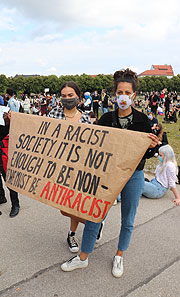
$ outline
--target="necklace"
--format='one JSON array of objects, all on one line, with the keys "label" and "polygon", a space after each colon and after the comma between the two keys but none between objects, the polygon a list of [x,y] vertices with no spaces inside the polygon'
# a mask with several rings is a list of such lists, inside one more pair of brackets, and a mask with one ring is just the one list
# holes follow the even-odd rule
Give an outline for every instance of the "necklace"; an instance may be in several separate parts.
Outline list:
[{"label": "necklace", "polygon": [[69,116],[65,114],[65,116],[69,118],[73,118],[77,115],[78,111],[78,109],[73,116]]}]

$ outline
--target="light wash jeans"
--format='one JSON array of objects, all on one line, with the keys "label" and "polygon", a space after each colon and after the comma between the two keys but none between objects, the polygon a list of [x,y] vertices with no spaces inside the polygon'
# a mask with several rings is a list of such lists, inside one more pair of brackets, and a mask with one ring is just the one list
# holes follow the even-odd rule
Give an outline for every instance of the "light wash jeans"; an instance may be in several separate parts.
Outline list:
[{"label": "light wash jeans", "polygon": [[145,180],[143,192],[142,194],[144,194],[142,195],[148,198],[161,198],[167,191],[169,189],[163,186],[154,178],[154,180],[153,178],[150,182],[146,182]]},{"label": "light wash jeans", "polygon": [[108,112],[108,108],[103,108],[105,107],[101,106],[102,115],[103,114]]},{"label": "light wash jeans", "polygon": [[[136,212],[142,192],[144,184],[144,177],[143,170],[140,171],[136,170],[125,186],[121,192],[121,229],[119,238],[118,249],[119,250],[123,251],[127,249],[129,245],[133,228]],[[94,223],[90,221],[86,221],[84,229],[81,247],[81,251],[88,254],[93,251],[97,236],[101,223]]]}]

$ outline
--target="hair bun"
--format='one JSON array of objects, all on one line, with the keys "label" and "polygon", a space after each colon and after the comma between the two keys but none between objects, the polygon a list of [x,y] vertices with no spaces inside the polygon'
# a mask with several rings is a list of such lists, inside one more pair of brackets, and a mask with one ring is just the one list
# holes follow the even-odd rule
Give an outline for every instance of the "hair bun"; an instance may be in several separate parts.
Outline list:
[{"label": "hair bun", "polygon": [[114,87],[115,93],[119,82],[125,82],[132,83],[134,93],[137,89],[139,84],[138,78],[136,73],[131,70],[132,69],[126,68],[128,69],[123,69],[115,72],[113,77],[114,79]]},{"label": "hair bun", "polygon": [[129,76],[132,77],[136,82],[138,78],[137,79],[137,74],[130,69],[128,67],[127,69],[123,69],[115,72],[113,77],[114,79],[115,80],[116,80],[120,78]]},{"label": "hair bun", "polygon": [[124,72],[123,70],[118,70],[120,71],[116,71],[113,76],[114,80],[116,80],[121,77],[122,77],[122,76]]}]

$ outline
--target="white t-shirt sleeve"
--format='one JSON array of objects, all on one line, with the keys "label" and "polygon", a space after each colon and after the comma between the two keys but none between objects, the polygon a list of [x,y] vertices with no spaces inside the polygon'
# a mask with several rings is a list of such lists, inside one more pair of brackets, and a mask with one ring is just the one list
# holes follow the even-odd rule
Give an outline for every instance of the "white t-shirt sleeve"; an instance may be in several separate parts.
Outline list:
[{"label": "white t-shirt sleeve", "polygon": [[166,166],[166,173],[169,187],[173,187],[172,188],[176,187],[176,165],[175,167],[174,163],[170,162],[168,162]]},{"label": "white t-shirt sleeve", "polygon": [[160,171],[160,166],[159,164],[156,168],[155,174],[156,172],[156,178],[159,183],[166,188],[176,187],[176,183],[175,185],[176,179],[176,167],[174,163],[169,161],[170,162],[167,162],[165,167],[162,172],[158,172]]}]

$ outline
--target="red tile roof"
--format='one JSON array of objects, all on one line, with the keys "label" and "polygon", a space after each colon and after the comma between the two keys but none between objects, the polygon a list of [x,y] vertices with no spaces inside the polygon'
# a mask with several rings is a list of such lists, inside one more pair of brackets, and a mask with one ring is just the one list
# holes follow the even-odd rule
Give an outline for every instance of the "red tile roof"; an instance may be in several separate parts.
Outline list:
[{"label": "red tile roof", "polygon": [[148,70],[147,70],[138,75],[139,76],[147,76],[145,75],[150,76],[154,75],[157,76],[174,76],[174,73],[171,65],[152,65],[152,68],[154,69]]}]

